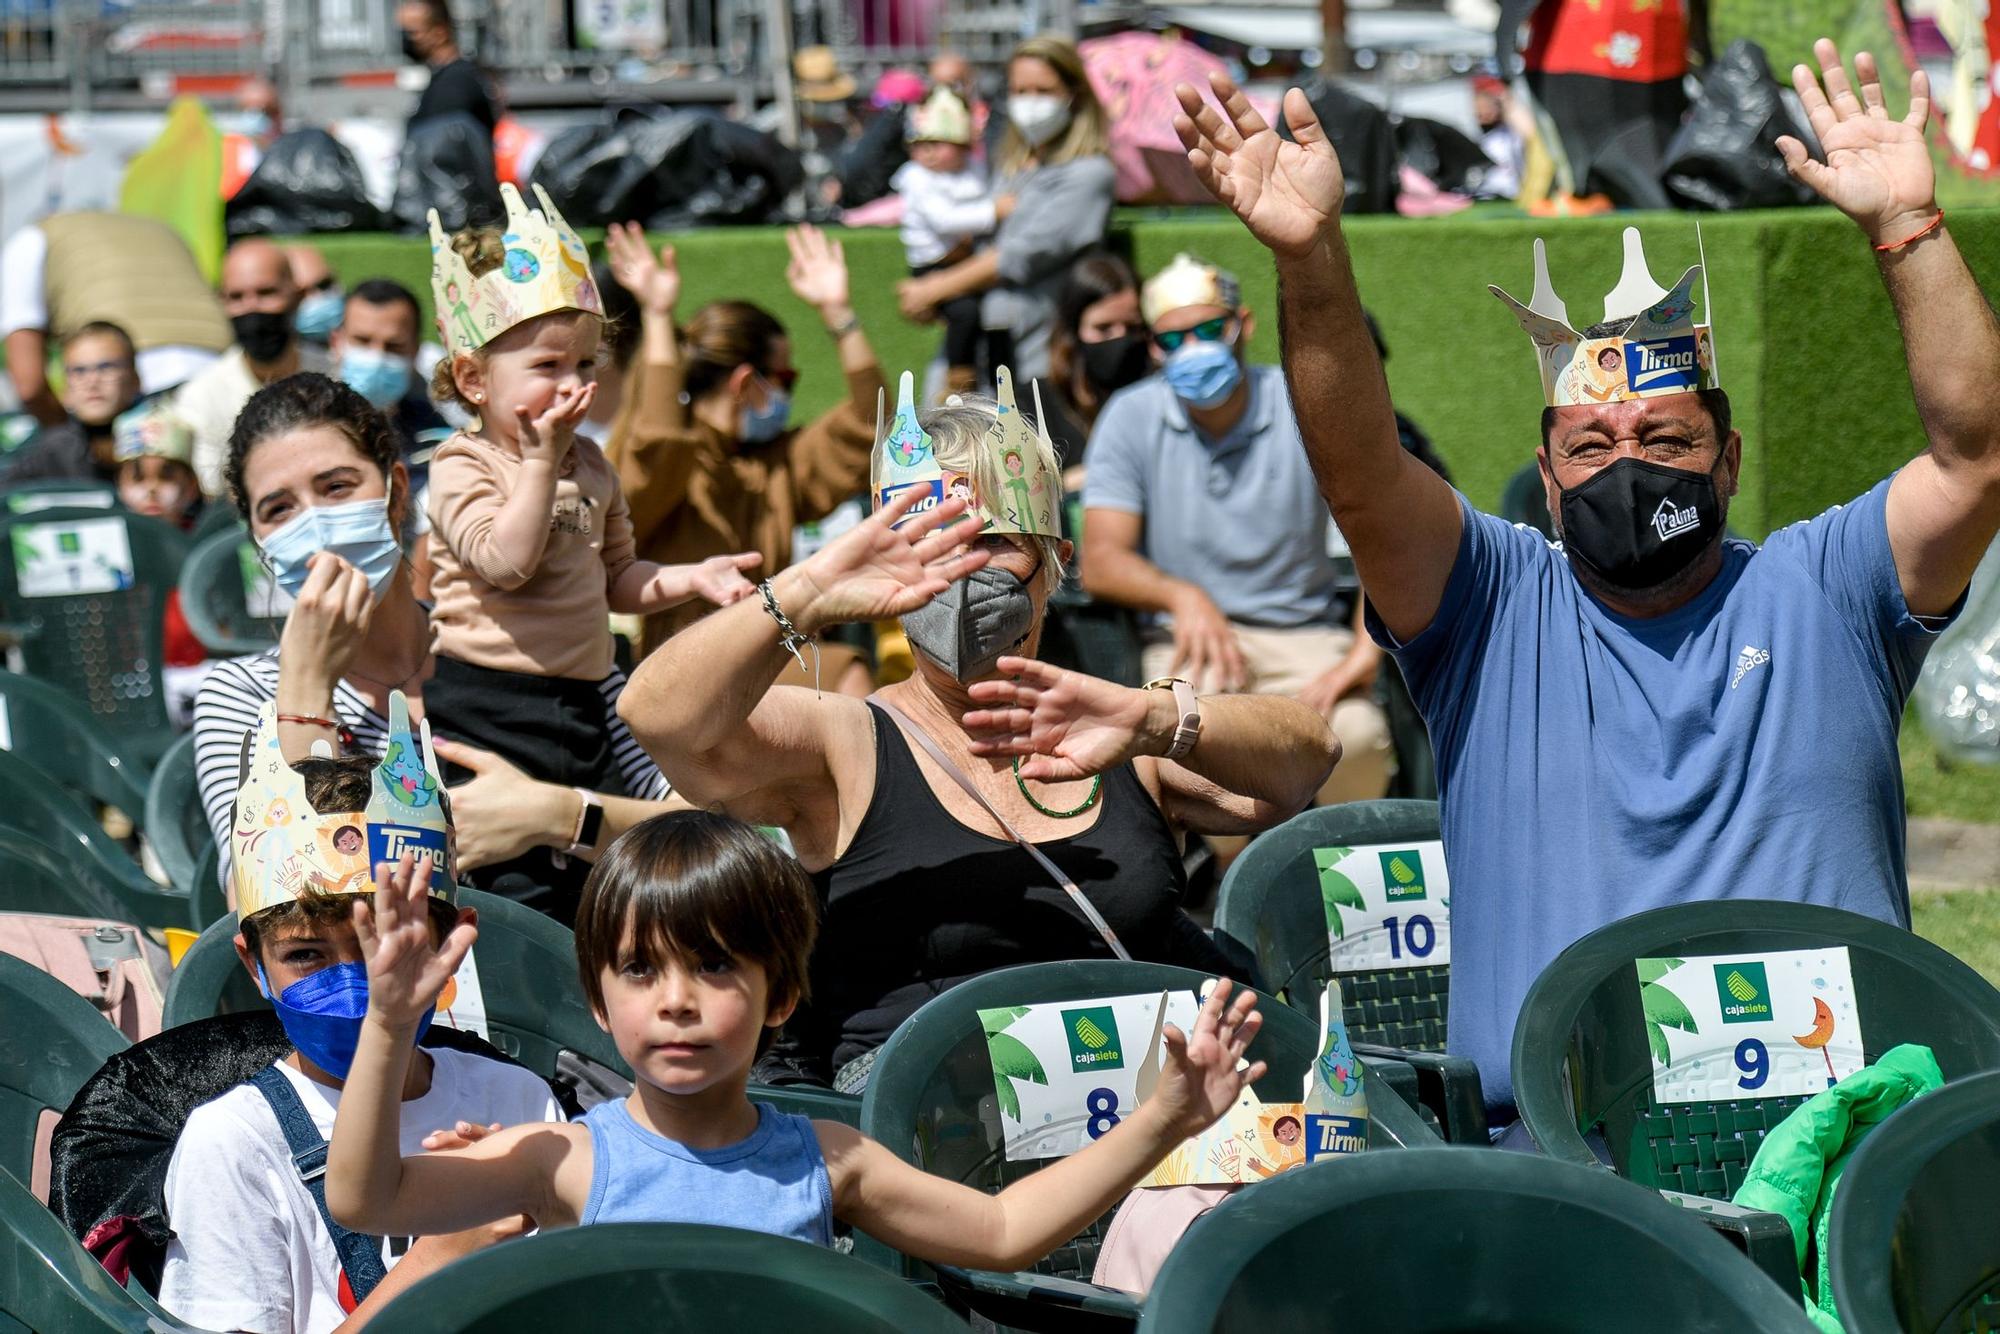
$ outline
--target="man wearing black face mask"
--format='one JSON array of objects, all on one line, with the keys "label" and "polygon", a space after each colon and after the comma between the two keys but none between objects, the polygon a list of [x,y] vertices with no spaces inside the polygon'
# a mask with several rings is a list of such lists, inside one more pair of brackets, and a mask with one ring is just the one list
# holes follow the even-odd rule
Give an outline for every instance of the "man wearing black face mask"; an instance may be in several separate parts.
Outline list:
[{"label": "man wearing black face mask", "polygon": [[430,67],[430,79],[409,118],[410,127],[428,119],[458,113],[470,114],[491,132],[498,122],[491,96],[475,64],[463,56],[457,41],[455,25],[447,0],[405,0],[396,9],[404,56],[410,61]]},{"label": "man wearing black face mask", "polygon": [[1771,535],[1762,547],[1724,536],[1744,449],[1715,378],[1716,348],[1693,318],[1700,268],[1661,289],[1628,229],[1625,276],[1606,299],[1605,322],[1577,330],[1549,280],[1538,245],[1533,301],[1508,304],[1535,344],[1546,399],[1539,463],[1562,544],[1480,514],[1398,445],[1389,396],[1362,317],[1339,218],[1343,177],[1332,149],[1298,92],[1285,103],[1296,143],[1282,143],[1225,79],[1216,81],[1226,117],[1182,87],[1178,128],[1194,168],[1277,256],[1287,369],[1308,455],[1370,594],[1370,629],[1401,664],[1437,747],[1442,830],[1454,884],[1450,1048],[1479,1062],[1492,1117],[1512,1116],[1509,1046],[1523,996],[1543,968],[1580,936],[1634,912],[1698,899],[1777,896],[1838,907],[1904,926],[1909,922],[1898,723],[1928,646],[1961,604],[1971,573],[2000,524],[2000,327],[1943,223],[1925,142],[1928,79],[1914,71],[1908,116],[1889,117],[1872,57],[1857,57],[1858,90],[1831,41],[1820,41],[1820,78],[1801,65],[1793,77],[1826,157],[1815,162],[1795,139],[1778,141],[1791,171],[1863,229],[1897,313],[1928,449],[1856,500]]},{"label": "man wearing black face mask", "polygon": [[236,341],[223,355],[180,388],[175,397],[175,411],[195,432],[193,466],[205,495],[222,496],[230,430],[240,409],[259,388],[302,370],[328,372],[330,365],[326,350],[299,339],[294,321],[301,296],[283,251],[267,238],[253,237],[237,241],[224,256],[220,287],[221,302]]}]

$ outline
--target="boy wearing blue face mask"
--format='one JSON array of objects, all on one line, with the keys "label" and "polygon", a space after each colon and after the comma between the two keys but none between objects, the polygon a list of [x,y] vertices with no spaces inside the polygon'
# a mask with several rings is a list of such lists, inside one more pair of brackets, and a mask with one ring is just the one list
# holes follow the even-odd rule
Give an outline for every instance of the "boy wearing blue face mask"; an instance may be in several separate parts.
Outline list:
[{"label": "boy wearing blue face mask", "polygon": [[[761,559],[753,553],[716,556],[697,564],[664,565],[636,558],[630,514],[615,471],[597,445],[577,434],[593,403],[604,308],[580,241],[540,191],[541,210],[530,211],[511,187],[502,187],[509,214],[506,232],[472,230],[447,239],[433,214],[434,290],[441,334],[451,351],[436,373],[433,396],[454,399],[480,420],[440,445],[431,462],[429,495],[436,672],[424,689],[428,716],[443,734],[493,750],[536,777],[591,792],[617,789],[618,781],[601,683],[615,670],[609,613],[651,614],[698,596],[724,606],[754,591],[742,573]],[[576,843],[589,846],[589,798],[582,798]]]},{"label": "boy wearing blue face mask", "polygon": [[[237,954],[274,1005],[294,1052],[190,1114],[167,1168],[165,1207],[173,1232],[162,1273],[160,1303],[179,1318],[202,1328],[316,1334],[360,1323],[417,1279],[466,1251],[521,1229],[521,1221],[468,1233],[420,1238],[367,1236],[332,1227],[322,1208],[319,1182],[297,1160],[330,1137],[367,1005],[367,977],[351,916],[356,895],[376,892],[370,858],[405,845],[441,851],[451,838],[433,760],[410,730],[406,704],[395,695],[388,758],[311,759],[287,766],[277,746],[275,711],[268,706],[248,745],[232,832],[239,919]],[[452,1048],[419,1049],[401,1088],[399,1139],[407,1153],[457,1139],[430,1133],[455,1127],[562,1120],[548,1085],[523,1068]],[[429,902],[432,939],[445,942],[458,921],[448,875],[439,875]]]}]

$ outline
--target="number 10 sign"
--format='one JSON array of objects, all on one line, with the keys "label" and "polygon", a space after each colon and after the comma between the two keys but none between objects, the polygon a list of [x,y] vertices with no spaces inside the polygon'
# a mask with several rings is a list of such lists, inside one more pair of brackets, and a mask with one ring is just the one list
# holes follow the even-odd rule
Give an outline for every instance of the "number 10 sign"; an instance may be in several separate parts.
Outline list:
[{"label": "number 10 sign", "polygon": [[1312,849],[1329,934],[1329,955],[1333,973],[1444,965],[1450,962],[1449,884],[1441,842],[1433,841],[1412,844]]},{"label": "number 10 sign", "polygon": [[1655,1099],[1661,1103],[1740,1100],[1817,1094],[1865,1065],[1863,1037],[1846,947],[1751,954],[1638,959],[1636,965],[1643,1019],[1651,1052]]}]

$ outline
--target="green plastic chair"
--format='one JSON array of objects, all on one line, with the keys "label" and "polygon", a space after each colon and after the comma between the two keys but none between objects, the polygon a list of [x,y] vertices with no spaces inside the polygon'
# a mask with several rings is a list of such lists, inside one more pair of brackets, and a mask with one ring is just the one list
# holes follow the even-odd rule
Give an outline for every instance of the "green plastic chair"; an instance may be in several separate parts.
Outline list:
[{"label": "green plastic chair", "polygon": [[196,637],[216,656],[232,656],[260,652],[278,643],[285,617],[253,615],[248,604],[248,588],[255,565],[255,549],[241,523],[234,523],[199,540],[180,571],[179,586],[182,611]]},{"label": "green plastic chair", "polygon": [[0,1169],[21,1181],[32,1180],[32,1157],[37,1128],[43,1111],[63,1112],[82,1085],[110,1056],[130,1045],[124,1035],[89,1003],[54,978],[13,955],[0,953],[0,1046]]},{"label": "green plastic chair", "polygon": [[[162,521],[114,510],[63,508],[24,513],[0,513],[0,621],[17,641],[25,672],[76,695],[129,755],[150,767],[177,737],[169,721],[161,677],[165,609],[188,549],[185,535]],[[79,524],[120,524],[131,552],[131,585],[109,591],[28,597],[21,592],[19,557],[25,543],[32,540],[60,548],[74,544]]]},{"label": "green plastic chair", "polygon": [[1747,900],[1690,903],[1641,913],[1587,935],[1552,961],[1530,989],[1515,1030],[1511,1069],[1520,1118],[1541,1153],[1587,1167],[1599,1162],[1585,1136],[1600,1135],[1616,1173],[1691,1209],[1744,1246],[1756,1263],[1793,1292],[1798,1289],[1791,1231],[1780,1217],[1728,1205],[1766,1133],[1804,1101],[1803,1097],[1660,1105],[1652,1097],[1651,1059],[1634,960],[1644,957],[1725,955],[1846,945],[1869,1059],[1905,1041],[1931,1046],[1947,1079],[2000,1068],[2000,991],[1946,951],[1902,929],[1833,908],[1779,901]]},{"label": "green plastic chair", "polygon": [[147,818],[146,798],[151,769],[124,754],[117,742],[74,696],[42,680],[0,670],[0,713],[5,716],[8,747],[83,800],[119,809],[143,829]]},{"label": "green plastic chair", "polygon": [[[1403,847],[1439,839],[1438,807],[1433,801],[1381,800],[1310,809],[1254,839],[1230,867],[1218,892],[1215,920],[1217,939],[1229,953],[1254,960],[1259,977],[1291,1007],[1315,1021],[1330,972],[1330,942],[1314,852],[1329,848]],[[1416,1069],[1421,1099],[1448,1141],[1478,1144],[1487,1140],[1484,1100],[1476,1068],[1469,1060],[1444,1056],[1449,984],[1449,967],[1425,965],[1412,959],[1410,968],[1345,973],[1340,976],[1344,1016],[1357,1052],[1404,1061]]]},{"label": "green plastic chair", "polygon": [[35,836],[13,828],[0,828],[0,913],[26,913],[122,920],[127,916],[116,886],[105,882],[101,872],[86,862],[80,869],[77,863]]},{"label": "green plastic chair", "polygon": [[194,739],[190,734],[173,744],[157,764],[145,793],[143,827],[151,847],[170,883],[181,892],[193,894],[196,883],[196,872],[205,853],[216,845],[201,802],[195,768]]},{"label": "green plastic chair", "polygon": [[[929,1172],[991,1192],[1040,1168],[1041,1163],[1005,1161],[998,1122],[992,1118],[993,1075],[978,1010],[1008,1005],[1068,1002],[1169,990],[1197,990],[1207,978],[1194,970],[1139,962],[1095,960],[1024,965],[979,975],[932,999],[901,1024],[879,1051],[862,1104],[861,1129],[896,1154]],[[1089,1283],[1107,1217],[1029,1272],[1006,1274],[940,1266],[937,1276],[948,1297],[1001,1325],[1033,1330],[1069,1327],[1076,1322],[1129,1326],[1139,1308],[1132,1295]],[[1265,1100],[1296,1099],[1318,1044],[1318,1023],[1284,1007],[1265,1004],[1263,1026],[1248,1055],[1269,1062],[1270,1072],[1256,1089]],[[1435,1135],[1396,1096],[1370,1097],[1370,1149],[1437,1142]],[[911,1262],[912,1278],[928,1272]]]},{"label": "green plastic chair", "polygon": [[1994,1245],[1993,1200],[2000,1195],[2000,1073],[1991,1072],[1959,1079],[1903,1108],[1872,1130],[1847,1164],[1834,1200],[1829,1229],[1829,1274],[1838,1316],[1850,1334],[1942,1334],[2000,1329],[2000,1248]]},{"label": "green plastic chair", "polygon": [[10,513],[24,514],[53,509],[117,509],[123,512],[114,485],[82,479],[46,479],[16,483],[0,491],[0,508]]},{"label": "green plastic chair", "polygon": [[198,544],[217,533],[223,531],[242,528],[243,524],[234,506],[225,499],[217,499],[206,503],[191,534],[192,541]]},{"label": "green plastic chair", "polygon": [[154,884],[137,865],[55,781],[14,753],[0,751],[0,810],[7,811],[9,827],[54,852],[78,879],[100,884],[117,897],[118,912],[105,914],[142,927],[187,927],[191,921],[188,896]]},{"label": "green plastic chair", "polygon": [[0,1169],[0,1334],[31,1331],[35,1334],[104,1334],[121,1331],[131,1334],[177,1334],[193,1330],[118,1284],[16,1177]]},{"label": "green plastic chair", "polygon": [[1510,523],[1527,525],[1553,540],[1553,526],[1547,506],[1546,492],[1537,463],[1532,460],[1509,478],[1503,489],[1498,515]]},{"label": "green plastic chair", "polygon": [[394,1300],[370,1324],[382,1334],[438,1334],[476,1330],[484,1334],[537,1334],[584,1326],[670,1331],[795,1329],[820,1334],[961,1334],[965,1328],[938,1303],[898,1280],[846,1255],[796,1240],[726,1228],[673,1224],[613,1224],[538,1234],[476,1253],[431,1275]]},{"label": "green plastic chair", "polygon": [[1521,1154],[1436,1148],[1339,1160],[1291,1172],[1237,1195],[1196,1222],[1164,1265],[1145,1304],[1141,1334],[1257,1334],[1322,1329],[1444,1334],[1478,1331],[1595,1334],[1608,1330],[1754,1331],[1758,1334],[1806,1334],[1814,1328],[1797,1305],[1722,1241],[1649,1193],[1597,1171]]}]

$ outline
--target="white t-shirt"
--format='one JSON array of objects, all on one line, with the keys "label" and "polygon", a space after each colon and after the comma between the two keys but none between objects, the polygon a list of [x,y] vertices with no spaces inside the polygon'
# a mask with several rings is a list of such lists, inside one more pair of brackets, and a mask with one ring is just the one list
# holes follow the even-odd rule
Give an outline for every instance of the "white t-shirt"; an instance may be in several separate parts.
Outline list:
[{"label": "white t-shirt", "polygon": [[938,263],[967,238],[989,235],[997,226],[993,202],[983,172],[973,166],[956,173],[936,172],[911,160],[898,169],[890,183],[903,200],[903,215],[900,234],[912,269]]},{"label": "white t-shirt", "polygon": [[[337,1253],[309,1192],[300,1179],[274,1113],[261,1091],[246,1082],[198,1108],[190,1115],[170,1160],[165,1187],[166,1216],[175,1233],[166,1253],[159,1303],[183,1321],[201,1328],[271,1334],[325,1334],[347,1318],[339,1303],[340,1269]],[[434,1063],[430,1089],[422,1098],[402,1103],[400,1147],[405,1156],[421,1154],[424,1136],[462,1120],[508,1125],[564,1119],[546,1083],[524,1068],[453,1050],[426,1048]],[[322,1136],[331,1136],[340,1095],[280,1061],[277,1068],[288,1078]],[[384,1241],[384,1263],[392,1267],[410,1245],[408,1237]]]}]

